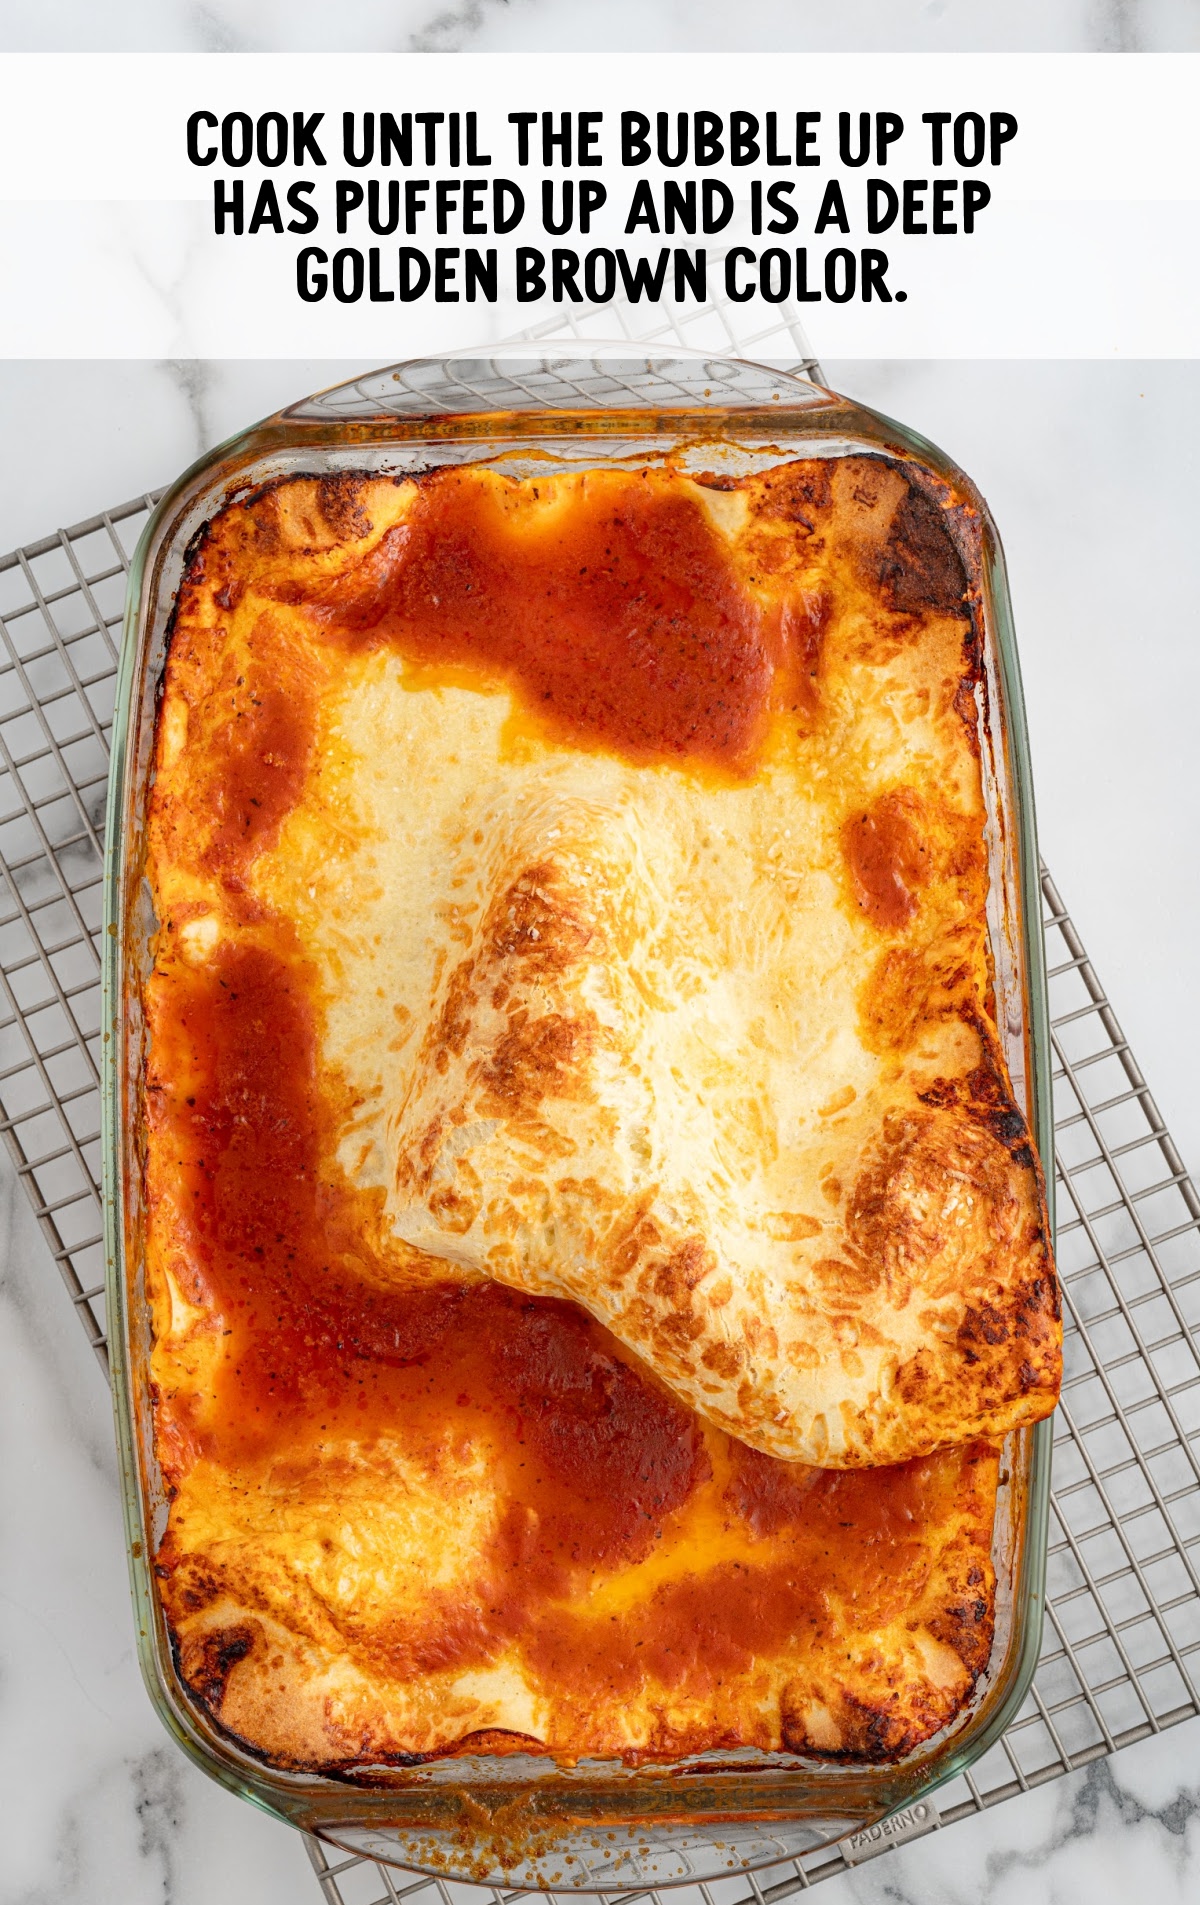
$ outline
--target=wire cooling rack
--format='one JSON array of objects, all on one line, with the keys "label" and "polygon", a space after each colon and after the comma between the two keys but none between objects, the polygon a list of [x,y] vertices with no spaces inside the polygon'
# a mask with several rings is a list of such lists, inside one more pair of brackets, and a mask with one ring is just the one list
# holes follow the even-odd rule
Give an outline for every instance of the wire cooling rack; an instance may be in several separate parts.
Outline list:
[{"label": "wire cooling rack", "polygon": [[[901,1839],[954,1822],[1200,1713],[1196,1677],[1200,1638],[1200,1354],[1192,1331],[1200,1321],[1200,1202],[1057,891],[1046,873],[1042,885],[1050,973],[1059,1197],[1059,1261],[1066,1303],[1066,1380],[1056,1427],[1046,1637],[1032,1690],[1009,1732],[974,1768],[865,1844],[826,1850],[763,1872],[671,1893],[673,1905],[772,1905]],[[117,644],[129,558],[155,499],[148,494],[0,559],[0,1129],[81,1324],[106,1372],[99,1119],[100,967],[104,806]],[[305,1843],[328,1905],[511,1905],[517,1895],[386,1871],[368,1859],[339,1857],[311,1838]],[[732,341],[790,361],[809,356],[794,318],[783,311],[767,335]],[[670,320],[625,329],[638,344],[699,341]]]},{"label": "wire cooling rack", "polygon": [[[517,341],[550,344],[567,336],[584,342],[621,338],[640,348],[666,343],[717,353],[730,353],[753,362],[777,364],[820,379],[820,366],[804,331],[800,308],[790,297],[775,304],[734,304],[718,287],[700,304],[681,304],[668,299],[656,305],[621,302],[560,307],[553,316],[521,332]],[[709,252],[709,286],[723,286],[725,251]]]},{"label": "wire cooling rack", "polygon": [[[804,335],[798,307],[789,300],[749,312],[719,294],[697,305],[612,303],[573,306],[505,341],[506,345],[535,346],[530,356],[546,354],[553,360],[548,366],[492,358],[486,345],[476,354],[455,352],[449,366],[438,358],[390,366],[297,402],[285,414],[300,420],[327,419],[350,422],[386,415],[409,416],[444,410],[452,388],[451,406],[481,411],[510,408],[519,403],[562,405],[565,391],[575,394],[584,408],[594,408],[616,397],[631,408],[673,401],[690,408],[780,397],[780,390],[764,390],[763,364],[819,378],[819,366]],[[628,358],[592,360],[585,355],[574,372],[571,360],[554,359],[554,344],[566,341],[585,344],[627,342],[631,348]],[[723,252],[710,258],[710,279],[720,279]],[[678,347],[707,354],[693,361],[676,355]]]}]

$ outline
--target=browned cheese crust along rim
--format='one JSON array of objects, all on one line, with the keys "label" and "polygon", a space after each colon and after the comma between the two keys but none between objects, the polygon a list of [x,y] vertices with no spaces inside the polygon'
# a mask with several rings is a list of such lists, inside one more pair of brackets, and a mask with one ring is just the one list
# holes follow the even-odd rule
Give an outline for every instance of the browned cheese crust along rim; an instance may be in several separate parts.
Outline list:
[{"label": "browned cheese crust along rim", "polygon": [[659,1763],[745,1747],[872,1763],[902,1757],[961,1712],[991,1654],[998,1441],[1054,1406],[1061,1340],[1041,1173],[1000,1052],[986,931],[976,528],[969,506],[893,461],[861,457],[784,466],[735,484],[664,470],[510,479],[470,467],[411,480],[294,478],[234,502],[199,537],[178,599],[158,728],[147,869],[160,923],[147,995],[147,1281],[153,1309],[156,1448],[172,1503],[155,1573],[183,1682],[221,1727],[275,1766],[348,1776],[486,1749]]}]

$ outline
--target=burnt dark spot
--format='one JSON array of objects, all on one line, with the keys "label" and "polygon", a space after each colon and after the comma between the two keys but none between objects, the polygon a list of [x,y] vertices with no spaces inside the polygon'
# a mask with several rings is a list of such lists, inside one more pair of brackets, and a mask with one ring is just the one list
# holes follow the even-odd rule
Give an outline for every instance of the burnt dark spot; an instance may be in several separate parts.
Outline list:
[{"label": "burnt dark spot", "polygon": [[370,517],[361,505],[360,499],[365,485],[365,478],[345,472],[322,478],[317,486],[317,506],[327,524],[339,537],[360,540],[369,534],[372,526]]},{"label": "burnt dark spot", "polygon": [[179,1595],[182,1605],[192,1612],[201,1610],[216,1600],[221,1592],[221,1583],[212,1576],[198,1570]]},{"label": "burnt dark spot", "polygon": [[957,1336],[960,1347],[982,1342],[995,1347],[1007,1341],[1010,1334],[1009,1325],[1001,1313],[992,1305],[983,1304],[967,1308]]},{"label": "burnt dark spot", "polygon": [[227,1628],[215,1629],[187,1647],[183,1665],[187,1680],[202,1700],[212,1708],[219,1709],[224,1699],[228,1678],[234,1667],[251,1652],[256,1638],[256,1630],[248,1625],[237,1625]]},{"label": "burnt dark spot", "polygon": [[1024,1121],[1019,1112],[1013,1108],[992,1115],[990,1121],[993,1132],[997,1139],[1008,1148],[1024,1138],[1026,1134]]},{"label": "burnt dark spot", "polygon": [[969,612],[966,601],[968,584],[964,564],[947,527],[943,510],[911,486],[896,512],[888,541],[880,561],[879,580],[893,607],[902,613],[919,614],[931,611],[966,616]]},{"label": "burnt dark spot", "polygon": [[[418,1768],[442,1757],[441,1753],[381,1752],[366,1764],[356,1758],[320,1766],[323,1775],[360,1787],[368,1786],[377,1781],[386,1783],[392,1771]],[[278,1760],[256,1753],[269,1764],[278,1764]]]},{"label": "burnt dark spot", "polygon": [[783,1742],[787,1750],[801,1752],[807,1756],[834,1762],[849,1760],[879,1762],[898,1757],[908,1750],[916,1736],[914,1727],[897,1713],[898,1696],[895,1692],[880,1697],[878,1705],[870,1705],[845,1693],[837,1703],[835,1719],[842,1739],[839,1747],[833,1750],[816,1747],[810,1740],[802,1715],[792,1713],[786,1691],[781,1715]]},{"label": "burnt dark spot", "polygon": [[924,1090],[917,1094],[919,1102],[932,1108],[945,1108],[959,1103],[959,1091],[956,1081],[937,1078]]}]

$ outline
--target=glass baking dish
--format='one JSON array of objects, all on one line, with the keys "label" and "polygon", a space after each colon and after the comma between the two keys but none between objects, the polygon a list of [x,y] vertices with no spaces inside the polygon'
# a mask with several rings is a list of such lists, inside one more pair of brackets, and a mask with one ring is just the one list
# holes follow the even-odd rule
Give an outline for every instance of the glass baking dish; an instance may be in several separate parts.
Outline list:
[{"label": "glass baking dish", "polygon": [[540,1757],[457,1757],[352,1782],[277,1770],[223,1732],[193,1702],[177,1671],[151,1571],[167,1510],[153,1449],[147,1369],[149,1320],[142,1282],[140,1115],[143,1033],[139,1002],[154,924],[142,864],[155,715],[173,601],[194,535],[234,494],[289,473],[414,471],[471,460],[519,474],[536,467],[640,466],[669,457],[678,465],[737,475],[787,459],[868,452],[902,460],[947,481],[980,512],[986,695],[978,711],[991,869],[989,913],[998,1019],[1017,1098],[1027,1112],[1053,1189],[1048,1025],[1027,738],[1003,557],[986,507],[962,472],[914,432],[791,373],[696,352],[635,359],[630,345],[502,349],[401,364],[300,402],[225,444],[184,474],[162,499],[143,535],[131,571],[114,725],[108,827],[104,988],[104,1145],[110,1344],[139,1655],[150,1696],[175,1740],[216,1780],[275,1815],[347,1849],[444,1877],[560,1890],[610,1890],[713,1878],[783,1860],[871,1826],[964,1770],[997,1739],[1024,1700],[1041,1641],[1052,1428],[1049,1420],[1010,1438],[1003,1455],[994,1548],[998,1580],[995,1641],[989,1667],[957,1720],[901,1761],[881,1766],[837,1765],[750,1750],[655,1768],[597,1760],[568,1767]]}]

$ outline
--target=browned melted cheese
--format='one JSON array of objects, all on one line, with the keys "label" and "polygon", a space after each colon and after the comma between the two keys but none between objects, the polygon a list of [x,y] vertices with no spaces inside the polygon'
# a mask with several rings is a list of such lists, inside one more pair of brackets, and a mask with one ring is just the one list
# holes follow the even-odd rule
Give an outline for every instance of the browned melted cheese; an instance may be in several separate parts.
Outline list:
[{"label": "browned melted cheese", "polygon": [[181,590],[159,723],[147,869],[161,924],[147,993],[147,1277],[154,1313],[157,1448],[173,1503],[156,1570],[185,1681],[227,1728],[281,1764],[342,1769],[480,1746],[661,1757],[746,1746],[868,1758],[902,1754],[959,1711],[991,1649],[996,1440],[1054,1405],[1059,1338],[1040,1182],[989,1015],[982,796],[973,735],[976,663],[967,578],[941,509],[882,460],[790,465],[724,489],[665,470],[512,480],[468,468],[413,482],[302,479],[230,506],[206,532]]}]

